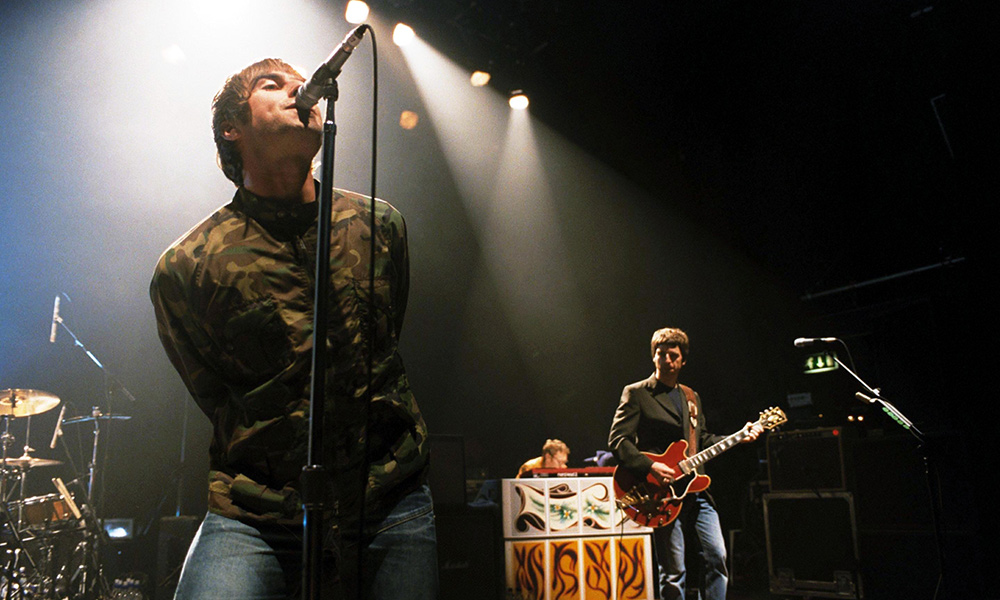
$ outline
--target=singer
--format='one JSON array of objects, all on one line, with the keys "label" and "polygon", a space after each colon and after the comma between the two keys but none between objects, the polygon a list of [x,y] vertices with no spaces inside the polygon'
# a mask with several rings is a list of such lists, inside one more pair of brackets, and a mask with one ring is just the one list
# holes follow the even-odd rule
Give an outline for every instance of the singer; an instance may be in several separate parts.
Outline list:
[{"label": "singer", "polygon": [[[187,554],[176,596],[179,600],[298,598],[302,584],[302,517],[299,480],[307,452],[318,185],[312,176],[312,163],[322,141],[322,115],[317,105],[302,114],[295,108],[296,92],[305,79],[284,61],[267,58],[231,76],[213,100],[213,131],[222,172],[238,187],[232,200],[193,228],[165,251],[156,267],[150,289],[159,335],[168,355],[194,399],[213,424],[208,481],[209,510]],[[328,340],[327,411],[324,459],[331,477],[326,524],[331,542],[342,534],[345,556],[337,556],[332,542],[323,557],[323,598],[433,599],[437,592],[436,538],[430,493],[427,484],[427,431],[397,350],[407,300],[409,271],[406,229],[401,213],[384,201],[377,203],[376,262],[369,263],[370,223],[369,200],[352,192],[333,190],[331,293]],[[367,489],[361,494],[368,324],[373,309],[377,320],[372,401],[369,412]],[[364,546],[363,590],[355,590],[357,543]],[[368,298],[368,277],[375,270],[376,298]],[[364,538],[355,536],[364,502]]]}]

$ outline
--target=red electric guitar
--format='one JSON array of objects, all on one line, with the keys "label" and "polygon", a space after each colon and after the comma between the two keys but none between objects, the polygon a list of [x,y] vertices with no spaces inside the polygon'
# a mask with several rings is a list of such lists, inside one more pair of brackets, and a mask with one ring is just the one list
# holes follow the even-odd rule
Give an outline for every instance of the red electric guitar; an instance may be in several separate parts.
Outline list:
[{"label": "red electric guitar", "polygon": [[[686,457],[688,443],[684,440],[674,441],[663,454],[657,455],[643,452],[651,459],[665,464],[681,474],[674,482],[661,486],[651,474],[642,475],[621,466],[616,467],[613,477],[614,489],[618,506],[631,519],[641,525],[655,528],[664,526],[674,521],[680,512],[683,500],[687,494],[700,492],[708,488],[711,481],[710,477],[697,473],[697,468],[713,458],[723,453],[745,439],[750,427],[746,427],[693,456]],[[787,417],[779,407],[772,407],[760,413],[760,417],[756,423],[769,430],[787,421]]]}]

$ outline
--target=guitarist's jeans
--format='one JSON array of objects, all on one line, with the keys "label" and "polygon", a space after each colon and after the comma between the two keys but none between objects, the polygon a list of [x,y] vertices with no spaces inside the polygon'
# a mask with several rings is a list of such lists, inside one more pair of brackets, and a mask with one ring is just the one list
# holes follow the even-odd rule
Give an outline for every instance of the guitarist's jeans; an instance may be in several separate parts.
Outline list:
[{"label": "guitarist's jeans", "polygon": [[684,600],[686,587],[685,539],[698,542],[701,547],[703,584],[702,600],[725,600],[728,578],[726,563],[726,549],[717,511],[701,493],[685,499],[682,511],[675,521],[669,525],[655,530],[653,538],[659,569],[660,597],[664,600]]}]

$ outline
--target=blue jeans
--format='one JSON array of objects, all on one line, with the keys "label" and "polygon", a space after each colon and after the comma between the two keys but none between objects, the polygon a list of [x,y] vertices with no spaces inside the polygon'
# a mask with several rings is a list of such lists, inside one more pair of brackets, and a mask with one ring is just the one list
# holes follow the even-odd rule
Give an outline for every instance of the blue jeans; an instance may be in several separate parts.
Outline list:
[{"label": "blue jeans", "polygon": [[726,566],[726,549],[717,511],[701,493],[691,498],[686,499],[681,513],[673,523],[654,531],[653,538],[659,569],[660,598],[664,600],[683,600],[685,596],[686,577],[685,558],[685,538],[693,533],[700,546],[700,555],[702,559],[703,595],[702,600],[725,600],[729,575]]},{"label": "blue jeans", "polygon": [[[174,600],[284,600],[300,597],[302,573],[302,528],[269,524],[249,524],[208,512],[188,551]],[[368,530],[366,538],[364,581],[365,591],[359,598],[383,600],[432,600],[437,597],[438,579],[435,526],[431,496],[426,485],[401,499],[385,519]],[[336,560],[332,553],[324,553],[322,560],[322,598],[336,598],[342,595],[336,575]]]}]

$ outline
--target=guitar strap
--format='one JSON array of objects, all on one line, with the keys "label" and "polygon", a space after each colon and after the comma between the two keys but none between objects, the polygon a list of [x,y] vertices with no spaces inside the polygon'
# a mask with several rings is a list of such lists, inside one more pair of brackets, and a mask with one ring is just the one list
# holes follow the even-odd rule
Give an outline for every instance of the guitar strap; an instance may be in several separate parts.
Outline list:
[{"label": "guitar strap", "polygon": [[688,457],[692,456],[697,453],[698,449],[697,444],[697,438],[698,408],[694,392],[691,388],[683,384],[678,384],[684,394],[687,401],[689,418],[688,447]]}]

